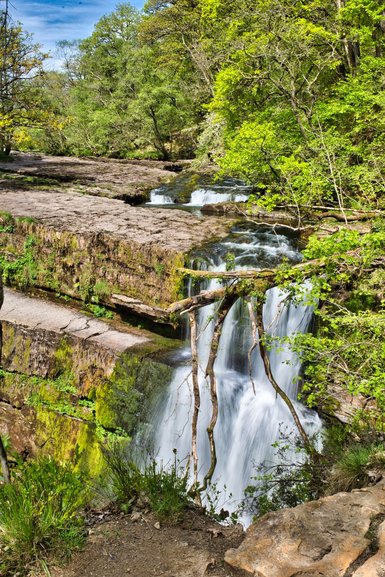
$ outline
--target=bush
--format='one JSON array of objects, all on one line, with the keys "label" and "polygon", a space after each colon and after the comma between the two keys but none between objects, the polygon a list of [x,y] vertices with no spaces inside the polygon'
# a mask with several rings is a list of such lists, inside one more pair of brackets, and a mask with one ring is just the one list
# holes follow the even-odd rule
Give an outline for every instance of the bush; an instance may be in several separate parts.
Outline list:
[{"label": "bush", "polygon": [[188,494],[187,477],[181,473],[176,460],[171,467],[165,468],[153,459],[141,467],[137,463],[137,458],[125,449],[116,444],[104,449],[104,455],[108,470],[108,480],[113,496],[120,505],[124,512],[130,511],[135,504],[142,504],[149,507],[159,520],[166,521],[173,523],[179,521],[189,502]]},{"label": "bush", "polygon": [[159,520],[175,523],[181,519],[183,512],[187,507],[189,502],[187,482],[187,476],[181,474],[176,463],[167,470],[153,460],[146,467],[143,474],[144,480],[144,491],[148,499],[150,508]]},{"label": "bush", "polygon": [[385,452],[383,445],[353,445],[343,452],[339,457],[333,467],[327,482],[327,492],[331,494],[341,491],[350,491],[356,488],[361,488],[368,485],[380,477],[385,468]]},{"label": "bush", "polygon": [[47,560],[61,561],[68,557],[73,550],[80,547],[84,541],[83,519],[79,514],[80,509],[85,506],[88,496],[83,480],[67,466],[60,466],[48,457],[24,465],[11,484],[0,486],[0,575],[27,575],[33,566],[44,566]]}]

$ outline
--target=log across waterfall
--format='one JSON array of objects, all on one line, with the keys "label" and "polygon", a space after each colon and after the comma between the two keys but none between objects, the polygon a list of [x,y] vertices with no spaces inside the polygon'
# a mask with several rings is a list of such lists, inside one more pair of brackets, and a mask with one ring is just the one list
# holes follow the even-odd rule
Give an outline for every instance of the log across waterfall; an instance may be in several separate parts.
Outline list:
[{"label": "log across waterfall", "polygon": [[[230,310],[224,325],[215,366],[218,391],[219,415],[215,431],[215,441],[218,462],[213,477],[213,482],[222,499],[217,506],[233,511],[244,497],[244,492],[258,465],[264,462],[272,463],[276,458],[272,444],[278,440],[282,429],[294,430],[295,426],[288,407],[276,394],[266,376],[258,347],[253,350],[249,368],[249,353],[252,343],[252,331],[247,304],[239,299]],[[154,413],[154,448],[157,459],[165,465],[172,463],[175,451],[178,459],[182,464],[187,462],[191,453],[191,423],[193,412],[193,394],[191,364],[185,364],[175,369],[174,377],[164,398]],[[225,270],[224,255],[230,253],[238,268],[253,266],[257,268],[275,265],[284,255],[294,261],[299,256],[288,237],[264,231],[241,231],[237,232],[229,239],[213,247],[213,256],[202,264],[212,270]],[[201,393],[201,404],[199,416],[197,440],[199,476],[201,481],[210,466],[210,453],[206,430],[211,416],[211,408],[208,384],[204,374],[210,349],[215,311],[215,304],[201,308],[198,314],[198,338],[199,378]],[[263,310],[263,319],[266,332],[272,336],[283,337],[294,333],[307,331],[312,317],[312,307],[288,302],[286,295],[275,288],[268,291]],[[320,421],[317,415],[304,407],[296,400],[300,367],[299,361],[288,347],[281,345],[269,353],[272,371],[276,380],[292,401],[303,425],[310,435],[320,430]],[[208,289],[213,290],[221,285],[214,279],[209,281]],[[188,344],[180,357],[186,359]],[[248,522],[247,514],[243,521]]]}]

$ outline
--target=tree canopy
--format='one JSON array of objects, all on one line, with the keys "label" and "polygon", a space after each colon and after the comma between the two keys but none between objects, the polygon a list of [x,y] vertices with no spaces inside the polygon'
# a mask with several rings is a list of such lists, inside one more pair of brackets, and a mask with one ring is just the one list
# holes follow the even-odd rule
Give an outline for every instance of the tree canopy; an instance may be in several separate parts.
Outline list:
[{"label": "tree canopy", "polygon": [[23,31],[20,25],[12,21],[7,8],[0,12],[0,153],[9,154],[13,141],[20,144],[28,137],[26,129],[35,126],[41,126],[53,121],[47,109],[43,109],[40,105],[40,92],[39,83],[35,81],[43,74],[43,63],[47,55],[42,53],[39,46],[33,42],[31,35]]}]

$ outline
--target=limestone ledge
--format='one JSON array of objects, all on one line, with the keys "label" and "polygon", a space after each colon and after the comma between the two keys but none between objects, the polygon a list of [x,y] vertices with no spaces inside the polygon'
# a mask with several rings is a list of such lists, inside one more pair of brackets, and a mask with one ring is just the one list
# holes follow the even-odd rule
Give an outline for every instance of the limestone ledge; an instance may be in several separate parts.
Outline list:
[{"label": "limestone ledge", "polygon": [[9,434],[14,449],[31,453],[42,452],[51,454],[60,460],[71,460],[80,468],[96,475],[103,467],[101,447],[109,437],[126,441],[140,423],[145,422],[149,406],[155,397],[170,380],[172,371],[169,366],[152,359],[152,352],[170,346],[167,340],[135,330],[123,330],[103,321],[91,318],[77,311],[42,300],[29,297],[6,288],[3,307],[0,311],[3,341],[0,377],[0,432]]},{"label": "limestone ledge", "polygon": [[178,269],[184,266],[189,252],[194,248],[208,241],[225,236],[231,222],[215,217],[199,218],[189,213],[178,210],[154,209],[129,206],[118,200],[94,197],[67,192],[9,190],[0,192],[0,263],[6,271],[6,282],[22,288],[36,286],[83,300],[109,304],[111,295],[116,293],[139,299],[147,305],[165,308],[180,297],[184,279]]}]

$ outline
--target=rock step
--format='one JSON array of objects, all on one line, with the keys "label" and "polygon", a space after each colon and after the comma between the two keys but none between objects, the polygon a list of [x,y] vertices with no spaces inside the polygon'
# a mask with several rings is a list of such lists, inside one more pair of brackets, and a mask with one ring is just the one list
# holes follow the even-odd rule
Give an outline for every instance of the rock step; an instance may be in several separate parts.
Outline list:
[{"label": "rock step", "polygon": [[39,329],[72,336],[93,342],[116,353],[121,353],[132,347],[148,342],[150,338],[136,334],[139,332],[118,330],[105,321],[90,317],[76,310],[44,300],[32,297],[8,288],[4,288],[4,302],[0,312],[0,320],[5,321],[34,330]]}]

